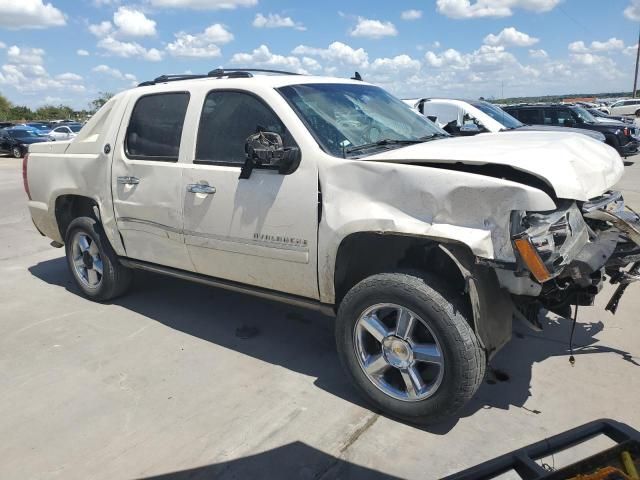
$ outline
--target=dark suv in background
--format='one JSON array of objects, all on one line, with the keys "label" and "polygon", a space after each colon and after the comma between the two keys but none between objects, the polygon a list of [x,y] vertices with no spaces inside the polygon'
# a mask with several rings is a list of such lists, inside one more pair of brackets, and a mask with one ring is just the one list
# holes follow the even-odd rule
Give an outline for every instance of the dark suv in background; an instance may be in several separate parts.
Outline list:
[{"label": "dark suv in background", "polygon": [[616,149],[620,155],[625,157],[637,153],[638,149],[638,142],[633,138],[632,133],[633,126],[623,123],[598,123],[593,116],[584,108],[576,105],[554,104],[528,104],[524,105],[510,105],[502,108],[524,124],[535,125],[550,125],[591,130],[600,132],[605,135],[606,143]]}]

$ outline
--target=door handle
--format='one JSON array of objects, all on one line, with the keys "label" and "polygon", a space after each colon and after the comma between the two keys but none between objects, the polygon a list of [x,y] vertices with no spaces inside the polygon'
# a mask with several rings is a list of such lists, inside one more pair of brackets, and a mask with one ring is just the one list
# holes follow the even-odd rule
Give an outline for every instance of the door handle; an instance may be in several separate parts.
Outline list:
[{"label": "door handle", "polygon": [[216,188],[212,186],[205,184],[191,184],[187,185],[187,191],[191,193],[198,194],[215,194],[216,192]]},{"label": "door handle", "polygon": [[132,176],[121,176],[117,177],[117,182],[118,184],[127,185],[136,185],[140,183],[140,179],[138,177]]}]

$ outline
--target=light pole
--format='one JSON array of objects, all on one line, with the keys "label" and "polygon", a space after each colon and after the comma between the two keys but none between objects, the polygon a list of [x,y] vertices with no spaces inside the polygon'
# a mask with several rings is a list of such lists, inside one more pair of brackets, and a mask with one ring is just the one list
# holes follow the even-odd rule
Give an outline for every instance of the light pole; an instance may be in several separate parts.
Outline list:
[{"label": "light pole", "polygon": [[632,98],[636,98],[636,94],[638,77],[638,73],[640,58],[640,32],[639,35],[637,50],[636,61],[635,72],[633,90],[632,94]]}]

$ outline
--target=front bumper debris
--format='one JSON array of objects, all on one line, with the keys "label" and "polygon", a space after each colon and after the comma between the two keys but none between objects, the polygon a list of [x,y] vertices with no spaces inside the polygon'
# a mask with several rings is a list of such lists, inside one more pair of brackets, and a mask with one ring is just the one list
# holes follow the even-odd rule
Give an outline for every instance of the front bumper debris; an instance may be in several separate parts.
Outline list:
[{"label": "front bumper debris", "polygon": [[[618,192],[611,192],[597,199],[584,204],[582,209],[585,218],[608,223],[620,233],[620,242],[616,252],[612,257],[607,269],[612,284],[619,285],[607,305],[606,310],[615,314],[621,299],[628,286],[632,283],[640,281],[640,261],[638,257],[638,250],[640,246],[640,216],[628,207],[625,207],[622,195]],[[634,262],[628,271],[621,269],[628,264],[623,260]]]}]

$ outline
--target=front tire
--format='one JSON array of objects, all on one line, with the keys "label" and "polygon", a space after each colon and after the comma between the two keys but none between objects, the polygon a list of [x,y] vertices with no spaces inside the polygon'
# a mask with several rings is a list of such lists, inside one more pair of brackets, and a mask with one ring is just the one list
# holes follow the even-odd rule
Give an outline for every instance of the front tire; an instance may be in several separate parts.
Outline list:
[{"label": "front tire", "polygon": [[13,157],[17,159],[19,159],[23,157],[23,155],[22,151],[20,147],[13,147],[11,151]]},{"label": "front tire", "polygon": [[394,417],[417,424],[432,423],[454,414],[472,398],[483,380],[486,366],[485,353],[464,314],[465,307],[459,307],[461,296],[444,288],[432,277],[405,273],[383,273],[366,278],[349,291],[340,305],[336,322],[336,341],[340,359],[348,374],[366,399],[376,408]]},{"label": "front tire", "polygon": [[121,265],[106,236],[100,223],[89,217],[80,217],[73,220],[68,227],[65,239],[65,248],[68,266],[75,281],[84,296],[95,301],[102,302],[114,299],[125,293],[131,284],[132,276],[131,270]]}]

